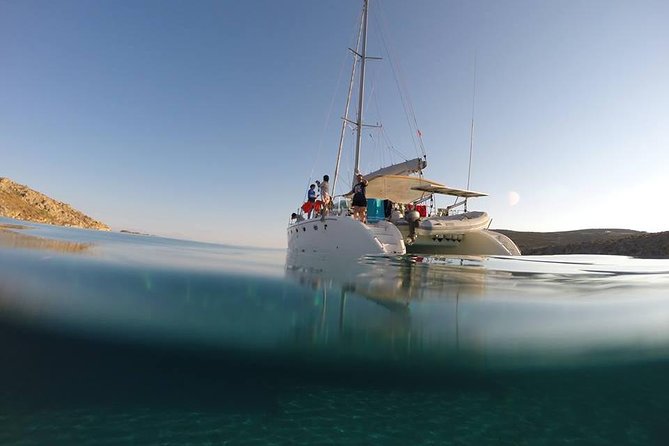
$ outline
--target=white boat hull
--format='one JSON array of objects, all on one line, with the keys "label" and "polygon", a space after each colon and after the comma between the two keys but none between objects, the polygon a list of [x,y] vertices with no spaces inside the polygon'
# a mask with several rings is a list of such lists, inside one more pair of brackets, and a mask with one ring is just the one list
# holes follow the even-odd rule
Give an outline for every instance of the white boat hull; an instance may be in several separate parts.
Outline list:
[{"label": "white boat hull", "polygon": [[289,225],[287,232],[288,240],[288,258],[295,258],[301,255],[344,256],[353,260],[365,255],[381,254],[394,255],[401,255],[406,253],[403,236],[396,226],[386,221],[380,221],[376,223],[365,224],[348,216],[329,216],[323,219],[318,218],[302,221]]}]

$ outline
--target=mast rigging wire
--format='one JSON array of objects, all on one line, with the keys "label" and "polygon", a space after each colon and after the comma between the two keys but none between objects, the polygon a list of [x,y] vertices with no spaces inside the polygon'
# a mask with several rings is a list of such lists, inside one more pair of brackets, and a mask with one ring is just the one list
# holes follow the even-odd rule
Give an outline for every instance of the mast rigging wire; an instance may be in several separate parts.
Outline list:
[{"label": "mast rigging wire", "polygon": [[[405,114],[407,121],[409,127],[412,141],[416,149],[420,148],[420,155],[426,158],[426,153],[422,138],[422,134],[418,127],[416,115],[412,103],[408,94],[408,89],[402,75],[402,71],[400,66],[396,59],[392,57],[390,48],[385,37],[387,33],[387,27],[384,13],[381,7],[378,7],[380,20],[379,28],[381,31],[379,34],[389,60]],[[418,139],[418,144],[416,144],[416,136]]]},{"label": "mast rigging wire", "polygon": [[[357,56],[354,54],[346,102],[344,114],[341,128],[335,167],[332,190],[334,196],[339,176],[340,165],[345,136],[348,125],[348,117],[353,85],[354,84],[356,68],[358,60]],[[355,48],[356,48],[354,53],[358,53],[362,35],[362,21],[364,17],[364,5],[360,14],[360,18]]]},{"label": "mast rigging wire", "polygon": [[[347,65],[348,54],[346,54],[341,63],[337,82],[331,98],[329,109],[323,126],[316,156],[313,159],[308,179],[307,186],[312,183],[315,167],[320,157],[322,151],[325,134],[330,123],[335,100],[338,96],[337,93],[340,87],[343,76],[344,69]],[[351,34],[355,36],[359,26],[356,24]],[[357,43],[358,38],[351,37],[349,41],[356,41]],[[333,186],[333,193],[334,191],[334,184]],[[306,190],[305,192],[305,198],[306,196]]]},{"label": "mast rigging wire", "polygon": [[476,94],[476,90],[477,78],[476,80],[477,72],[477,56],[475,52],[474,59],[474,81],[473,86],[472,107],[472,111],[470,131],[470,137],[469,160],[467,182],[467,189],[471,188],[470,187],[471,171],[473,151],[474,140],[473,142],[474,132],[475,104]]}]

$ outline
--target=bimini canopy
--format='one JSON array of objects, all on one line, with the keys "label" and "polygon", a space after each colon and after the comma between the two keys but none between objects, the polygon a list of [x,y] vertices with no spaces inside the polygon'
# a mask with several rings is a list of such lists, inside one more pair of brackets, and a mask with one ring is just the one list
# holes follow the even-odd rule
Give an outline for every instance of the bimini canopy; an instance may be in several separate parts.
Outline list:
[{"label": "bimini canopy", "polygon": [[414,189],[426,192],[433,193],[437,193],[454,196],[466,198],[480,197],[487,196],[487,194],[479,192],[461,189],[458,189],[440,185],[433,184],[425,186],[420,185],[414,188]]},{"label": "bimini canopy", "polygon": [[486,196],[486,194],[472,191],[451,188],[439,183],[426,179],[413,176],[393,175],[384,175],[370,179],[366,191],[366,196],[370,198],[387,199],[394,202],[401,203],[412,203],[422,201],[428,198],[434,193],[438,193],[468,198],[475,197]]},{"label": "bimini canopy", "polygon": [[387,199],[394,202],[401,203],[411,203],[424,200],[430,197],[431,192],[422,190],[415,189],[418,187],[426,188],[433,187],[445,187],[444,185],[429,180],[414,176],[392,175],[384,175],[370,179],[366,189],[366,196],[370,198]]}]

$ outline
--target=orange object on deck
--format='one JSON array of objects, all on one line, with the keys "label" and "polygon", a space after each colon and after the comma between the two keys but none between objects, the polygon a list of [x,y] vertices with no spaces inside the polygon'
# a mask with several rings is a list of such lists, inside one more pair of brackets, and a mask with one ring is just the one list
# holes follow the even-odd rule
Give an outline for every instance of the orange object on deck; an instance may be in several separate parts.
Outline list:
[{"label": "orange object on deck", "polygon": [[318,200],[314,202],[308,202],[310,201],[305,202],[301,207],[302,211],[306,213],[308,213],[312,211],[319,212],[323,204],[322,200]]}]

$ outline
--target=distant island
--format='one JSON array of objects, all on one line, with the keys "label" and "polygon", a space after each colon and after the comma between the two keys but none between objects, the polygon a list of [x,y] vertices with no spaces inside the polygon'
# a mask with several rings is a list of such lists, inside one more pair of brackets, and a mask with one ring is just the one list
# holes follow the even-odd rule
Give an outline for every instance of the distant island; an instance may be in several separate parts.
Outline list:
[{"label": "distant island", "polygon": [[555,232],[524,232],[494,229],[495,231],[505,234],[515,242],[523,255],[591,254],[630,256],[640,258],[669,258],[669,232],[650,233],[623,229],[589,229]]},{"label": "distant island", "polygon": [[0,177],[0,216],[22,220],[63,226],[110,231],[110,227],[105,224],[94,219],[73,208],[69,205],[51,198],[26,186],[17,183],[7,178]]},{"label": "distant island", "polygon": [[[495,229],[511,238],[520,249],[523,255],[593,254],[630,256],[640,258],[669,258],[669,232],[650,233],[625,229],[589,229],[555,232],[524,232],[501,229]],[[64,226],[76,227],[109,231],[109,226],[97,221],[66,204],[51,198],[26,186],[16,183],[9,179],[0,177],[0,216],[22,220]],[[134,231],[122,230],[121,232],[129,234],[141,234]]]},{"label": "distant island", "polygon": [[136,235],[150,236],[150,234],[139,232],[138,231],[124,230],[126,229],[118,231],[121,233],[127,234]]}]

